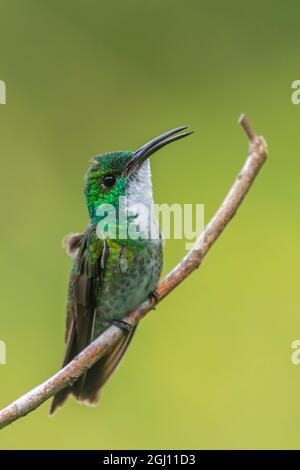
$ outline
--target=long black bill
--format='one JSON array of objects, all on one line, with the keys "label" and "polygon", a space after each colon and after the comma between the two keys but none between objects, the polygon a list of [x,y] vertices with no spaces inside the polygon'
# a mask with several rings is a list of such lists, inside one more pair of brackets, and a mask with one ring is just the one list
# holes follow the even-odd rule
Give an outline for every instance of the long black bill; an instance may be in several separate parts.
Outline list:
[{"label": "long black bill", "polygon": [[135,152],[132,158],[129,162],[127,166],[127,174],[129,175],[135,168],[139,166],[153,154],[165,146],[171,143],[188,136],[194,131],[180,132],[188,128],[186,126],[182,126],[169,131],[152,140],[144,145]]}]

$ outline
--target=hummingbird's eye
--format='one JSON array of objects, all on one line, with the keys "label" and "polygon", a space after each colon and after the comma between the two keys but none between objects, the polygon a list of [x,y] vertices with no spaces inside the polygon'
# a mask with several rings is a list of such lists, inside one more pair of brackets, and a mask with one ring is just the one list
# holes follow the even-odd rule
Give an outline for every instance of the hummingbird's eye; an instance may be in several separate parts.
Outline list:
[{"label": "hummingbird's eye", "polygon": [[103,177],[102,182],[102,186],[106,189],[111,188],[115,185],[116,181],[116,177],[112,175],[107,175]]}]

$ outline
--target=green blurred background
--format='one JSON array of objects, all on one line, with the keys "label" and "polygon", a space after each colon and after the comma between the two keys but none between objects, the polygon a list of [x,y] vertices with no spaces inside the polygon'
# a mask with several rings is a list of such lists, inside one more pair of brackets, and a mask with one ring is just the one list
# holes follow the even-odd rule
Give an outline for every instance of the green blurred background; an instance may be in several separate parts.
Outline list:
[{"label": "green blurred background", "polygon": [[[101,405],[93,409],[77,405],[72,398],[54,418],[48,419],[49,402],[1,432],[0,447],[4,449],[59,448],[111,449],[158,448],[299,448],[300,399],[300,366],[291,365],[292,341],[300,338],[299,293],[300,256],[299,243],[300,106],[291,104],[291,82],[299,78],[299,1],[252,0],[251,4],[239,1],[120,0],[111,2],[88,0],[0,0],[0,78],[7,84],[7,104],[0,106],[1,152],[0,338],[7,343],[7,365],[0,365],[1,408],[56,372],[62,360],[66,293],[70,262],[59,243],[65,233],[84,229],[88,219],[82,193],[82,179],[91,155],[111,150],[134,149],[159,133],[186,123],[198,132],[186,142],[174,145],[152,161],[156,202],[205,203],[207,222],[228,190],[247,153],[247,139],[237,123],[240,112],[246,112],[256,130],[267,138],[270,157],[239,213],[207,257],[201,268],[144,320],[120,368],[104,389]],[[165,274],[184,254],[184,241],[169,241],[165,250]]]}]

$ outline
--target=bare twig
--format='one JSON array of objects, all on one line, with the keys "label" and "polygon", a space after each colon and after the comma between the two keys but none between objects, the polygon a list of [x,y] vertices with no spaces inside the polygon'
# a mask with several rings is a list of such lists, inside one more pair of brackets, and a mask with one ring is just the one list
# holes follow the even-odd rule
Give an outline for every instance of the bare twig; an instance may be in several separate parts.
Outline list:
[{"label": "bare twig", "polygon": [[[267,147],[263,138],[256,135],[245,116],[241,116],[240,123],[248,136],[249,144],[249,155],[241,171],[222,204],[205,229],[204,232],[196,242],[193,248],[173,270],[161,281],[157,289],[159,302],[166,296],[198,267],[213,244],[233,217],[255,179],[267,156]],[[123,333],[117,326],[111,326],[84,350],[70,363],[49,379],[9,405],[0,412],[0,428],[3,428],[19,418],[24,416],[35,409],[48,399],[67,386],[75,382],[84,372],[90,368],[119,341]],[[154,306],[154,300],[148,299],[125,318],[126,322],[133,326],[139,322]]]}]

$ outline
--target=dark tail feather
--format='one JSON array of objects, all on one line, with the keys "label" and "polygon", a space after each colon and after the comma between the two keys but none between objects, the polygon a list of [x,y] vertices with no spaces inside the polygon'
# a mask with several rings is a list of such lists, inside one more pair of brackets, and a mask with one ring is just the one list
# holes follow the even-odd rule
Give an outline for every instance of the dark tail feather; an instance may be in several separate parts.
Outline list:
[{"label": "dark tail feather", "polygon": [[101,359],[76,382],[73,386],[65,388],[54,397],[50,410],[50,415],[53,414],[58,407],[62,406],[69,394],[72,393],[78,401],[84,402],[91,405],[95,405],[99,400],[99,392],[101,388],[109,378],[118,365],[126,351],[130,343],[136,329],[135,326],[125,337],[121,339],[109,353]]},{"label": "dark tail feather", "polygon": [[125,337],[121,339],[109,353],[101,359],[87,372],[82,381],[79,380],[73,387],[72,392],[78,401],[82,401],[94,406],[100,399],[99,392],[101,388],[106,382],[119,364],[129,345],[134,334],[136,327],[134,327]]},{"label": "dark tail feather", "polygon": [[50,408],[49,415],[53,415],[57,409],[58,408],[62,406],[67,398],[70,392],[70,388],[68,387],[61,391],[56,395],[55,396],[53,400]]},{"label": "dark tail feather", "polygon": [[[75,338],[75,332],[74,321],[70,328],[70,334],[67,340],[67,348],[65,353],[65,357],[62,366],[62,368],[67,364],[75,357],[77,352]],[[57,408],[62,406],[67,398],[71,390],[70,386],[66,388],[57,393],[54,397],[50,408],[49,415],[53,415]]]}]

